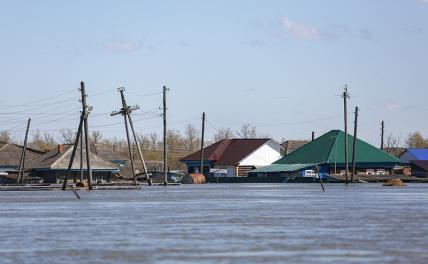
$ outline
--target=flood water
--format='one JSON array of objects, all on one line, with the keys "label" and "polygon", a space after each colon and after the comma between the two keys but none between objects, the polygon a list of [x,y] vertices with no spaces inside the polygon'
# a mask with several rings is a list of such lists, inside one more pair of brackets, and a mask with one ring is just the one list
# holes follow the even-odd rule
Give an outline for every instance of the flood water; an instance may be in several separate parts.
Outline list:
[{"label": "flood water", "polygon": [[81,200],[77,200],[71,192],[53,191],[0,192],[0,263],[334,263],[428,263],[428,184],[410,184],[405,187],[383,187],[379,184],[360,184],[349,186],[338,184],[326,184],[326,192],[322,192],[318,184],[208,184],[204,185],[159,186],[145,187],[141,190],[123,191],[80,191]]}]

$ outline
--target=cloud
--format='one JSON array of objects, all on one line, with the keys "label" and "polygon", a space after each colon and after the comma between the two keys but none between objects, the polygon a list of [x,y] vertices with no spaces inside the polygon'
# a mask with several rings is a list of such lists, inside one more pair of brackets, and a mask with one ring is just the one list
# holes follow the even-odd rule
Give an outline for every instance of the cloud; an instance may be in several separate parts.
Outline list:
[{"label": "cloud", "polygon": [[401,108],[401,105],[397,103],[387,103],[385,107],[388,111],[393,111],[397,110]]},{"label": "cloud", "polygon": [[428,4],[428,0],[418,0],[418,2],[424,4]]},{"label": "cloud", "polygon": [[134,41],[130,40],[125,40],[114,39],[107,41],[106,46],[108,49],[114,52],[129,52],[134,51],[140,48],[140,44]]},{"label": "cloud", "polygon": [[242,44],[247,45],[253,47],[263,47],[265,46],[265,42],[262,40],[254,39],[252,40],[246,41]]},{"label": "cloud", "polygon": [[408,34],[409,35],[415,35],[415,36],[419,35],[423,35],[424,33],[424,29],[422,27],[416,26],[414,27],[408,27],[403,29],[404,33]]},{"label": "cloud", "polygon": [[322,38],[322,34],[320,30],[320,29],[315,26],[292,21],[288,17],[284,17],[283,19],[283,23],[286,29],[288,34],[294,37],[306,40],[314,40]]},{"label": "cloud", "polygon": [[361,29],[360,32],[360,38],[366,40],[372,40],[373,38],[371,31],[369,29],[365,28],[366,29]]}]

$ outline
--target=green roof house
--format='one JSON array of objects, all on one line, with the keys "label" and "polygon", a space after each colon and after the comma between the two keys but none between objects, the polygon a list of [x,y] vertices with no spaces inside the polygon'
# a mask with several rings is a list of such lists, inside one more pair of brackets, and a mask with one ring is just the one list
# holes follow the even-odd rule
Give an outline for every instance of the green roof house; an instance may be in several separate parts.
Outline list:
[{"label": "green roof house", "polygon": [[[315,164],[318,164],[321,177],[326,174],[343,174],[345,167],[345,132],[338,130],[333,130],[310,142],[291,153],[278,160],[271,165],[258,170],[255,170],[250,173],[270,175],[282,173],[282,170],[288,170],[293,169],[293,166],[299,170],[302,175],[306,169],[313,169]],[[399,159],[357,138],[356,143],[356,157],[355,155],[357,174],[389,174],[395,166],[401,164]],[[349,171],[352,167],[353,143],[353,136],[348,134],[348,157]],[[291,167],[285,165],[293,165]]]}]

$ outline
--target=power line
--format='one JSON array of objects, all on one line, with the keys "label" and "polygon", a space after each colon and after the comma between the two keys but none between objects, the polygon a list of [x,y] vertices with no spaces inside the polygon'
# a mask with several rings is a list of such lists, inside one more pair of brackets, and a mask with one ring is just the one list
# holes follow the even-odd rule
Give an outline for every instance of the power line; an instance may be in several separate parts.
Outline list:
[{"label": "power line", "polygon": [[127,91],[127,93],[137,96],[141,97],[145,97],[149,96],[158,95],[162,94],[162,92],[154,92],[146,94],[140,94],[133,92]]},{"label": "power line", "polygon": [[0,106],[0,109],[9,108],[19,107],[31,105],[41,102],[51,100],[51,99],[61,97],[61,96],[69,94],[74,92],[76,90],[72,90],[52,96],[43,98],[43,99],[36,100],[20,104],[10,105],[8,105]]}]

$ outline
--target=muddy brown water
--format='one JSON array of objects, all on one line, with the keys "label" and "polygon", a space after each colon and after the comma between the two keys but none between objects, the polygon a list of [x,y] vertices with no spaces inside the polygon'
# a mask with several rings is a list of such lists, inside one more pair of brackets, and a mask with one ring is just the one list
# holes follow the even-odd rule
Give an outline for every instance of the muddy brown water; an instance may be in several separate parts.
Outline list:
[{"label": "muddy brown water", "polygon": [[145,187],[141,190],[123,191],[80,191],[81,200],[77,200],[71,192],[53,191],[0,192],[0,263],[428,263],[428,184],[409,184],[405,187],[384,187],[379,184],[357,184],[351,187],[340,184],[327,184],[324,193],[317,184],[209,184],[205,185],[158,186]]}]

